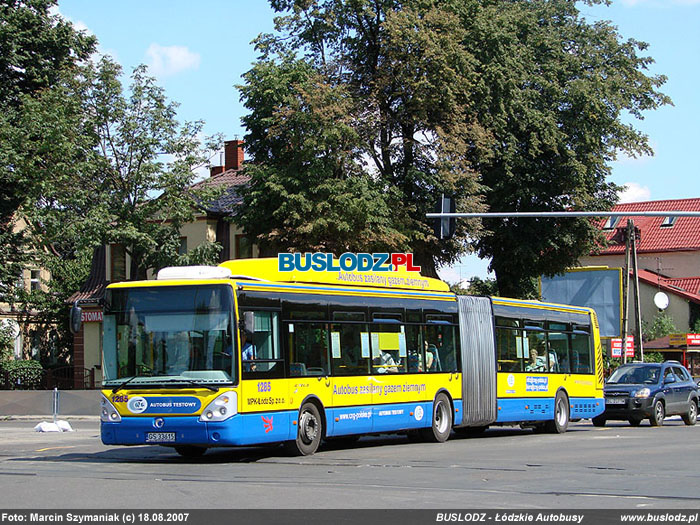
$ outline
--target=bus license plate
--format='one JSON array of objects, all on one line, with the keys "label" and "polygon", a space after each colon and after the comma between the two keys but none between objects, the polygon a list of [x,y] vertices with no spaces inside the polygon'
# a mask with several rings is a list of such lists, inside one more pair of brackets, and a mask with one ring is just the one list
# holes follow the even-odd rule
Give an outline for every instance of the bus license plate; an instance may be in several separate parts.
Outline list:
[{"label": "bus license plate", "polygon": [[614,404],[619,405],[627,403],[625,398],[606,398],[606,404]]},{"label": "bus license plate", "polygon": [[150,432],[146,434],[146,442],[151,443],[160,443],[175,442],[176,432]]}]

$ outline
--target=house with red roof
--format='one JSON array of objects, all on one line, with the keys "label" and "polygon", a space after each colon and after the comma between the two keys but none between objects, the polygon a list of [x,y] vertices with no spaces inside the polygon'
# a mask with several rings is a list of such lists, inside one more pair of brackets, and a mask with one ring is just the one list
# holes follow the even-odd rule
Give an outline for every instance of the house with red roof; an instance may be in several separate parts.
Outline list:
[{"label": "house with red roof", "polygon": [[[654,302],[654,296],[659,292],[664,292],[669,297],[669,304],[665,311],[673,320],[678,332],[690,332],[700,317],[700,217],[683,217],[662,216],[658,217],[631,217],[638,232],[637,253],[638,274],[640,285],[641,320],[651,323],[660,312]],[[625,233],[628,217],[610,217],[601,222],[601,229],[608,243],[600,252],[581,258],[580,266],[607,266],[613,268],[624,268],[625,244]],[[666,200],[619,204],[612,209],[616,212],[663,211],[700,211],[700,198]],[[649,349],[677,352],[677,348],[668,347],[668,340],[664,349],[663,342],[649,342]],[[630,327],[634,326],[634,309],[630,306]],[[694,373],[700,376],[700,357]],[[632,293],[629,298],[633,301]]]},{"label": "house with red roof", "polygon": [[[220,261],[258,256],[258,250],[250,238],[228,220],[242,200],[238,191],[239,187],[248,182],[249,178],[243,171],[244,157],[243,140],[231,140],[224,143],[224,165],[210,167],[210,176],[191,187],[196,188],[207,186],[224,187],[223,193],[215,200],[202,205],[194,221],[183,226],[180,232],[180,251],[185,253],[206,241],[221,243]],[[76,384],[83,381],[83,375],[77,372],[84,369],[86,374],[92,371],[91,376],[98,385],[101,381],[101,349],[102,309],[100,302],[109,283],[136,279],[136,269],[132,267],[130,258],[123,245],[112,244],[97,248],[94,254],[90,275],[80,290],[71,297],[70,301],[80,300],[83,311],[83,324],[80,332],[74,336],[73,355],[73,365],[76,372]]]}]

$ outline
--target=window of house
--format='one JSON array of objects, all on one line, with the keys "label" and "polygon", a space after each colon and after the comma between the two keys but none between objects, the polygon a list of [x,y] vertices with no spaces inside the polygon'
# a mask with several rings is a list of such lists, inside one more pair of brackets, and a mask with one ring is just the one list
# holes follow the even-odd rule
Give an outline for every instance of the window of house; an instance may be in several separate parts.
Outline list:
[{"label": "window of house", "polygon": [[250,237],[244,234],[236,234],[235,239],[236,259],[252,258],[252,248],[253,244]]},{"label": "window of house", "polygon": [[665,217],[661,224],[661,227],[672,228],[675,223],[678,217],[674,216],[668,216],[666,217]]},{"label": "window of house", "polygon": [[30,290],[33,291],[40,290],[41,288],[40,270],[31,270],[30,275]]},{"label": "window of house", "polygon": [[113,244],[110,248],[110,272],[111,282],[125,281],[127,279],[126,274],[126,252],[125,247],[121,244]]},{"label": "window of house", "polygon": [[36,360],[40,360],[41,340],[41,333],[38,331],[32,331],[30,337],[31,355],[32,359]]},{"label": "window of house", "polygon": [[608,217],[603,227],[603,230],[611,230],[616,228],[620,221],[621,217],[617,216],[611,217],[613,216],[609,217]]}]

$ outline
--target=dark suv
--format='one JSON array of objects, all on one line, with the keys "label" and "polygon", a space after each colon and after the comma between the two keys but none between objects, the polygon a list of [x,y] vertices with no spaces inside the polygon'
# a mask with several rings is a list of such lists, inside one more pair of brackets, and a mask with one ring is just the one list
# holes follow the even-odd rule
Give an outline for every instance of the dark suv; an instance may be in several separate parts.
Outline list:
[{"label": "dark suv", "polygon": [[662,425],[665,416],[680,414],[686,425],[695,425],[698,411],[698,386],[693,380],[686,368],[676,361],[668,361],[663,363],[633,363],[620,366],[610,377],[604,386],[605,404],[605,412],[592,420],[595,426],[604,426],[607,420],[627,420],[633,426],[638,426],[642,420],[648,418],[652,426]]}]

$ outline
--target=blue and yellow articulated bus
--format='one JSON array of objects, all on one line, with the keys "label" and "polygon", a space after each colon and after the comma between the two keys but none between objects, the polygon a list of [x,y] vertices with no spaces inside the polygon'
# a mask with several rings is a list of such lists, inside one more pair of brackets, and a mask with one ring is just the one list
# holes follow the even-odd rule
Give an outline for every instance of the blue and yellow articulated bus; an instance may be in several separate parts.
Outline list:
[{"label": "blue and yellow articulated bus", "polygon": [[603,365],[597,319],[592,309],[499,298],[455,296],[445,283],[410,272],[278,272],[277,259],[251,259],[226,262],[218,267],[167,268],[160,271],[156,280],[110,284],[104,303],[103,363],[104,377],[101,412],[101,439],[106,445],[169,445],[185,457],[199,456],[209,448],[280,442],[296,454],[314,454],[323,438],[355,438],[361,434],[401,432],[430,441],[445,442],[453,431],[473,431],[500,424],[521,424],[556,433],[565,432],[571,419],[591,418],[603,413]]}]

